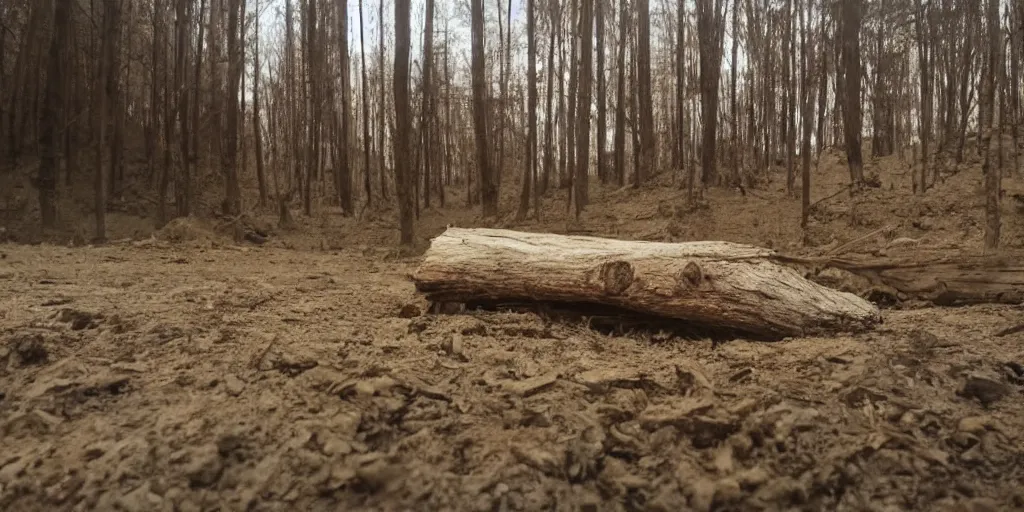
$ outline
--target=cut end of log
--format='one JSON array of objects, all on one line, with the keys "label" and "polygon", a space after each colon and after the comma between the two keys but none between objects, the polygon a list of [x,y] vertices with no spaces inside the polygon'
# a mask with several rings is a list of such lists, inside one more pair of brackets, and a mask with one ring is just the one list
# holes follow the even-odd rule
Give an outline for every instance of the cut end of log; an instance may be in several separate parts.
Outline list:
[{"label": "cut end of log", "polygon": [[673,319],[681,324],[749,334],[760,339],[866,330],[881,321],[878,307],[859,297],[814,283],[790,268],[773,261],[774,250],[726,242],[657,243],[488,229],[450,228],[433,240],[413,278],[417,289],[431,301],[477,303],[587,304],[614,308],[622,313]]}]

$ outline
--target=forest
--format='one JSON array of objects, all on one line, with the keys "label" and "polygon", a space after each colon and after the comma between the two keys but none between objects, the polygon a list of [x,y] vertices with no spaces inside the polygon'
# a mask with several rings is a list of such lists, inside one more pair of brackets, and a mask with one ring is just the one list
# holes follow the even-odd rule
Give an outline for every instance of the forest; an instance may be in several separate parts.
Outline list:
[{"label": "forest", "polygon": [[1023,0],[0,0],[0,511],[215,511],[368,510],[579,511],[1024,511],[1024,175],[1021,171]]},{"label": "forest", "polygon": [[397,205],[403,241],[409,242],[420,210],[455,200],[479,208],[485,217],[497,217],[500,189],[518,192],[517,219],[538,214],[540,199],[554,190],[568,190],[569,211],[578,216],[589,204],[591,185],[640,187],[666,174],[693,199],[710,187],[755,188],[770,175],[783,174],[787,194],[802,197],[803,226],[810,212],[811,170],[827,147],[845,153],[851,194],[871,183],[863,168],[867,147],[872,158],[897,155],[912,166],[913,193],[924,194],[976,151],[984,166],[986,248],[999,245],[1001,175],[1017,172],[1021,84],[1022,7],[1015,2],[982,1],[666,0],[439,2],[410,3],[279,0],[162,0],[146,1],[6,1],[0,11],[0,135],[8,168],[37,160],[34,178],[42,226],[55,226],[60,183],[82,187],[91,180],[96,239],[105,239],[104,211],[125,186],[142,183],[156,207],[155,225],[198,213],[200,196],[214,188],[224,191],[213,201],[226,216],[271,206],[287,217],[293,202],[307,217],[319,208],[336,207],[345,215]]}]

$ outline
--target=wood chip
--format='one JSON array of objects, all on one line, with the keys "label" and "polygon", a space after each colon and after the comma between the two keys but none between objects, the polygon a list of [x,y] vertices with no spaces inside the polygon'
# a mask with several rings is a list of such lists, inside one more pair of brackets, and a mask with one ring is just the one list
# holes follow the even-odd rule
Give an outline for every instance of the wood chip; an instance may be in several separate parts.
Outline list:
[{"label": "wood chip", "polygon": [[557,372],[550,372],[534,377],[519,381],[508,381],[503,383],[503,387],[508,391],[521,396],[526,397],[530,396],[552,385],[557,381],[559,376]]}]

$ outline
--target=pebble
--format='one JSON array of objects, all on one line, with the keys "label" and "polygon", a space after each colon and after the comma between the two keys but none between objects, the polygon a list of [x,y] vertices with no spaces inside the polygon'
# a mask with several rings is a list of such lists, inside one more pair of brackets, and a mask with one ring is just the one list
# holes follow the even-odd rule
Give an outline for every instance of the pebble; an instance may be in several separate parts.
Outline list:
[{"label": "pebble", "polygon": [[149,483],[144,484],[122,496],[116,501],[116,505],[126,512],[146,512],[159,509],[163,501],[161,497],[151,491]]},{"label": "pebble", "polygon": [[216,446],[211,445],[203,448],[194,453],[192,462],[186,467],[186,473],[190,486],[194,488],[199,488],[212,486],[220,477],[223,471],[223,464],[221,460]]}]

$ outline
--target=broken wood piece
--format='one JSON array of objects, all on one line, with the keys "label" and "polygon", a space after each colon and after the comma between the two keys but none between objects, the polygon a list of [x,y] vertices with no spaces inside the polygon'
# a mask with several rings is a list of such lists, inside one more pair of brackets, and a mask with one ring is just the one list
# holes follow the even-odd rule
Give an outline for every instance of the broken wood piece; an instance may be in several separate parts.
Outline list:
[{"label": "broken wood piece", "polygon": [[830,289],[805,279],[794,270],[773,261],[774,250],[726,242],[661,243],[521,232],[507,230],[450,228],[434,240],[413,277],[418,291],[425,294],[429,300],[451,302],[521,301],[606,306],[629,312],[683,320],[699,326],[736,331],[770,338],[868,329],[880,321],[878,307],[854,295]]},{"label": "broken wood piece", "polygon": [[[850,255],[839,257],[811,258],[798,258],[779,255],[776,259],[787,264],[813,268],[840,270],[858,278],[843,284],[843,288],[863,295],[881,291],[894,295],[899,300],[915,299],[943,306],[956,306],[976,304],[1022,304],[1024,297],[1024,254],[1012,253],[987,255],[951,254],[947,252],[926,252],[915,250],[913,254],[883,258],[864,255]],[[820,270],[814,279],[830,284],[834,279],[817,279],[826,275]]]}]

